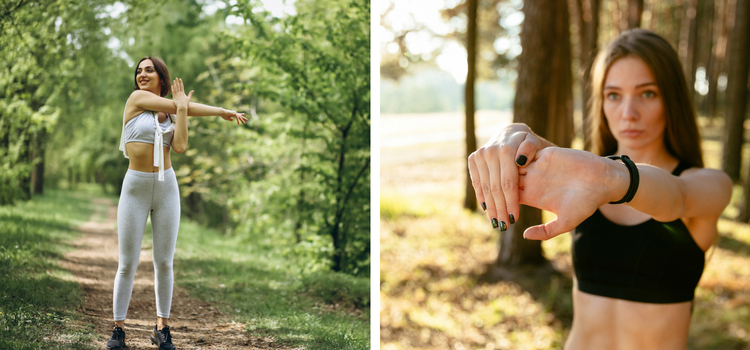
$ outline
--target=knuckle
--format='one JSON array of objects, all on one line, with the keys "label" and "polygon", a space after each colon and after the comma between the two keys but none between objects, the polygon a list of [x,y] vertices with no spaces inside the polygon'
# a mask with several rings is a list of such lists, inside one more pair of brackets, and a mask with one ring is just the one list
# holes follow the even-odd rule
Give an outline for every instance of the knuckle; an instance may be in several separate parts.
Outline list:
[{"label": "knuckle", "polygon": [[484,193],[492,193],[490,189],[491,186],[489,184],[485,183],[481,183],[481,187]]},{"label": "knuckle", "polygon": [[505,157],[510,156],[514,156],[517,150],[510,146],[506,145],[505,145],[501,147],[499,151],[501,156]]},{"label": "knuckle", "polygon": [[473,187],[476,189],[481,189],[482,186],[480,181],[478,180],[472,180],[471,182]]},{"label": "knuckle", "polygon": [[493,184],[492,186],[491,184],[490,192],[494,195],[498,195],[503,193],[503,190],[500,184]]},{"label": "knuckle", "polygon": [[506,191],[510,191],[511,190],[515,187],[514,183],[515,182],[508,178],[504,178],[506,179],[502,179],[501,184],[502,189]]}]

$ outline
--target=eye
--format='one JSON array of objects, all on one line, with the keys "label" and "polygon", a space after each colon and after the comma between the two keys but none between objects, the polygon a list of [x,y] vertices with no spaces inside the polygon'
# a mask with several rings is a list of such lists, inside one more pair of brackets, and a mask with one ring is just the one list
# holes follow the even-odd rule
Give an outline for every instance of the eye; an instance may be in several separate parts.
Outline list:
[{"label": "eye", "polygon": [[649,90],[642,92],[642,96],[645,98],[652,98],[656,96],[656,93],[653,91]]},{"label": "eye", "polygon": [[607,99],[610,100],[614,101],[619,100],[620,96],[619,94],[615,93],[608,93],[606,96]]}]

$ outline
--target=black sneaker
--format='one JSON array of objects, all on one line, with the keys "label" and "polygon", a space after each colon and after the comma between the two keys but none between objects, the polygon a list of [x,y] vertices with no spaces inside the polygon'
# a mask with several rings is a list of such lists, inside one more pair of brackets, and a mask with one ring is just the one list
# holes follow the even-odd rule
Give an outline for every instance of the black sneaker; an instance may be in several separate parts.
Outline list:
[{"label": "black sneaker", "polygon": [[162,330],[158,330],[156,324],[153,333],[150,337],[151,340],[154,345],[157,345],[159,350],[175,350],[176,348],[172,343],[172,341],[169,326],[165,325]]},{"label": "black sneaker", "polygon": [[110,340],[106,344],[107,349],[114,350],[121,350],[126,348],[125,339],[125,333],[123,329],[116,325],[115,324]]}]

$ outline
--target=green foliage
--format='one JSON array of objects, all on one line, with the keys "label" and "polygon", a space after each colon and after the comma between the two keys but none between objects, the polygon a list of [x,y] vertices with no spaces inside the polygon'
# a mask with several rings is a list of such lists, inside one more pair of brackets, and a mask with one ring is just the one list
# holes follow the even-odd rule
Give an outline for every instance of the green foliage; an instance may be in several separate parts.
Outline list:
[{"label": "green foliage", "polygon": [[[257,336],[272,336],[281,343],[302,346],[306,349],[369,349],[370,342],[369,323],[369,278],[352,276],[328,271],[306,273],[308,260],[302,256],[286,256],[281,245],[271,245],[241,236],[229,237],[214,229],[209,229],[183,219],[175,260],[176,282],[189,290],[190,294],[221,306],[222,310],[233,319],[247,324],[248,331]],[[151,237],[147,235],[143,237],[147,242]]]},{"label": "green foliage", "polygon": [[[236,87],[277,103],[293,113],[283,117],[289,124],[282,134],[273,134],[285,140],[284,148],[292,146],[297,150],[277,175],[273,188],[257,198],[275,210],[286,207],[292,214],[277,223],[294,227],[297,242],[310,233],[330,236],[333,247],[331,269],[356,274],[367,274],[369,270],[369,165],[370,124],[369,29],[368,21],[370,9],[369,1],[296,1],[297,12],[303,15],[273,18],[251,1],[240,1],[234,11],[252,25],[240,33],[225,32],[226,38],[232,41],[233,52],[249,63],[260,66],[262,70],[248,72],[253,79]],[[269,212],[261,209],[260,217]]]},{"label": "green foliage", "polygon": [[67,241],[75,238],[76,232],[69,227],[85,220],[94,209],[83,195],[72,197],[54,191],[36,201],[14,206],[0,206],[0,349],[90,349],[85,342],[92,336],[89,331],[77,330],[70,326],[71,321],[80,317],[74,312],[82,302],[82,293],[78,284],[65,277],[66,272],[58,268],[55,261],[60,258]]},{"label": "green foliage", "polygon": [[[209,15],[203,11],[204,3],[195,0],[129,1],[93,0],[56,0],[43,6],[37,1],[27,1],[8,18],[0,20],[4,30],[0,36],[0,52],[7,58],[0,66],[0,205],[30,196],[31,173],[42,158],[47,187],[93,182],[119,193],[128,163],[118,148],[125,102],[133,89],[133,67],[140,58],[151,54],[165,59],[172,78],[181,77],[188,88],[195,91],[192,101],[247,112],[253,119],[242,127],[215,117],[190,118],[188,151],[170,156],[180,184],[183,212],[198,222],[241,236],[266,236],[288,256],[304,257],[306,271],[333,269],[366,276],[369,270],[369,114],[369,2],[297,1],[297,14],[276,18],[251,10],[251,4],[228,5]],[[227,24],[227,15],[246,15],[246,24]],[[124,8],[123,12],[113,11],[115,3]]]}]

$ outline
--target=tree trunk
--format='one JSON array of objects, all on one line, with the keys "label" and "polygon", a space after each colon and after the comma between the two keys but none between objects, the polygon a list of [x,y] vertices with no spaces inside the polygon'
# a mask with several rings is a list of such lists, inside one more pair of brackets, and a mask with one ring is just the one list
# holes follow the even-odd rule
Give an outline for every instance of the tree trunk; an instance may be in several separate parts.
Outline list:
[{"label": "tree trunk", "polygon": [[684,4],[684,13],[682,21],[682,25],[679,45],[678,50],[679,56],[682,62],[690,95],[694,95],[694,88],[696,65],[696,41],[698,26],[697,27],[698,17],[697,19],[698,0],[686,0]]},{"label": "tree trunk", "polygon": [[35,147],[31,150],[32,158],[31,188],[32,195],[43,195],[44,175],[45,155],[47,132],[43,129],[37,133],[34,143]]},{"label": "tree trunk", "polygon": [[[525,123],[534,131],[560,146],[565,147],[569,146],[573,134],[572,97],[572,80],[569,33],[569,16],[566,2],[534,0],[525,2],[523,9],[525,16],[521,34],[521,43],[523,50],[518,60],[517,90],[514,102],[514,121]],[[541,213],[538,209],[522,206],[517,222],[508,230],[502,233],[500,251],[496,265],[536,264],[545,260],[542,254],[541,242],[537,241],[524,240],[522,236],[524,230],[530,226],[541,224]]]},{"label": "tree trunk", "polygon": [[[737,0],[735,11],[734,24],[729,44],[729,60],[727,89],[726,120],[723,144],[723,169],[735,181],[739,181],[741,162],[741,151],[744,135],[744,125],[747,97],[748,72],[750,56],[750,27],[748,26],[750,6],[750,0]],[[745,202],[750,201],[750,196],[745,195]],[[745,208],[742,217],[747,216]]]},{"label": "tree trunk", "polygon": [[706,113],[713,123],[717,119],[718,79],[723,69],[723,64],[726,52],[728,7],[727,0],[719,1],[716,4],[716,18],[714,21],[714,32],[715,39],[708,65],[707,73],[707,77],[709,84],[709,90],[706,99]]},{"label": "tree trunk", "polygon": [[[468,159],[469,155],[476,150],[475,121],[474,115],[475,111],[475,89],[477,38],[477,14],[478,0],[468,0],[468,10],[467,43],[466,43],[468,67],[467,75],[465,85],[465,136],[466,158]],[[477,209],[477,202],[474,190],[472,185],[468,167],[464,167],[466,177],[465,184],[465,193],[464,208],[468,209],[473,211]]]},{"label": "tree trunk", "polygon": [[628,0],[628,29],[639,28],[641,24],[641,20],[644,7],[644,0]]},{"label": "tree trunk", "polygon": [[584,149],[589,149],[590,144],[587,119],[590,112],[590,100],[592,91],[592,87],[590,83],[593,61],[597,53],[598,30],[599,24],[599,9],[601,0],[575,0],[576,6],[579,34],[579,54],[581,65],[580,69],[579,80],[581,95],[582,117],[582,123],[584,139]]}]

